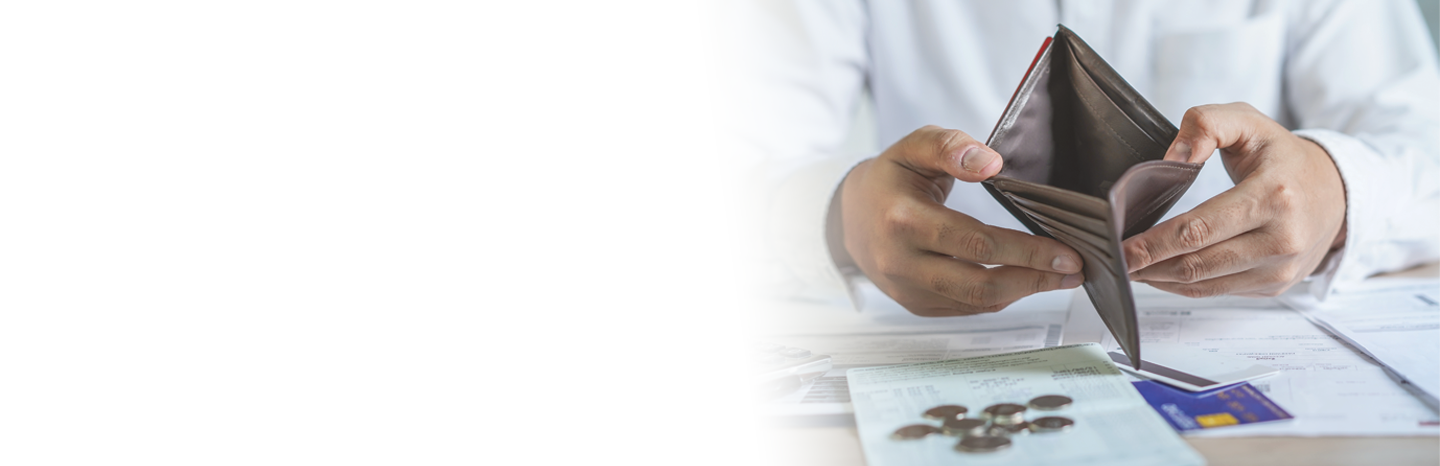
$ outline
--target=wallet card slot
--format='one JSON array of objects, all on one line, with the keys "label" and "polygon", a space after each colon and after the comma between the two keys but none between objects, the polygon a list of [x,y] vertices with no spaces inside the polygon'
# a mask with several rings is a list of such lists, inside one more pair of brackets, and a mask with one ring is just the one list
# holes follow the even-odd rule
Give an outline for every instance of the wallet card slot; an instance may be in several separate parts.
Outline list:
[{"label": "wallet card slot", "polygon": [[1008,197],[1020,207],[1028,211],[1032,211],[1082,229],[1097,236],[1107,236],[1109,229],[1104,219],[1094,218],[1068,211],[1046,204],[1041,203],[1022,196],[1013,194]]},{"label": "wallet card slot", "polygon": [[1112,254],[1105,251],[1109,249],[1109,242],[1103,238],[1086,233],[1075,227],[1064,224],[1026,210],[1027,214],[1056,239],[1062,239],[1066,244],[1070,244],[1078,250],[1077,245],[1090,249],[1091,255],[1102,258],[1106,264],[1113,262],[1114,258]]},{"label": "wallet card slot", "polygon": [[990,180],[991,184],[1002,193],[1018,195],[1039,203],[1045,204],[1094,218],[1107,220],[1110,216],[1110,207],[1107,200],[1077,192],[1055,187],[1006,177],[996,176]]}]

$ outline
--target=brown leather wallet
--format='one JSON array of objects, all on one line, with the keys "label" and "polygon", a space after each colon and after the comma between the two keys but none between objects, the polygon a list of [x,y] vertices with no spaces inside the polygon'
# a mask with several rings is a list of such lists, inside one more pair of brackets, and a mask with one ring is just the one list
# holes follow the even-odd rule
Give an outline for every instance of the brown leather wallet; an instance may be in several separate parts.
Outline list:
[{"label": "brown leather wallet", "polygon": [[1178,129],[1115,72],[1096,52],[1062,24],[1053,38],[1046,39],[987,143],[1005,159],[1003,171],[983,183],[988,191],[1013,215],[1037,235],[1053,238],[1071,247],[1083,257],[1084,287],[1104,322],[1136,369],[1140,368],[1140,349],[1135,307],[1121,241],[1153,226],[1193,183],[1202,165],[1162,160]]}]

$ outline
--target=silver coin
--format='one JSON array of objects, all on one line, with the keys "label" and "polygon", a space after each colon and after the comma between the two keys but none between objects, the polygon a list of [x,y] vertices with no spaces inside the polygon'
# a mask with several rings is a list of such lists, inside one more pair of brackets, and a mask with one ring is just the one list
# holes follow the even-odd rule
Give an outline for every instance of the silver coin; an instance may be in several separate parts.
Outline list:
[{"label": "silver coin", "polygon": [[1060,432],[1071,429],[1075,422],[1067,417],[1053,416],[1036,419],[1030,422],[1029,428],[1031,432],[1038,433]]},{"label": "silver coin", "polygon": [[962,419],[948,419],[943,423],[942,430],[945,435],[954,436],[959,436],[984,435],[989,424],[985,420],[974,418],[964,418]]},{"label": "silver coin", "polygon": [[958,451],[976,453],[985,453],[998,451],[1010,447],[1011,443],[1009,439],[1004,437],[982,436],[970,436],[962,439],[954,448]]},{"label": "silver coin", "polygon": [[964,406],[956,405],[944,405],[937,406],[926,411],[923,415],[926,419],[938,420],[943,421],[951,419],[959,419],[964,418],[969,409]]},{"label": "silver coin", "polygon": [[983,416],[995,424],[1010,425],[1016,425],[1024,422],[1024,414],[1027,409],[1025,406],[1012,403],[1003,403],[992,405],[984,409]]},{"label": "silver coin", "polygon": [[1029,408],[1042,411],[1049,411],[1062,409],[1072,404],[1074,400],[1069,397],[1061,395],[1045,395],[1031,399],[1028,403]]},{"label": "silver coin", "polygon": [[800,348],[788,347],[778,351],[778,355],[788,358],[800,358],[807,357],[812,353],[808,350],[802,349]]},{"label": "silver coin", "polygon": [[899,428],[890,436],[894,440],[912,440],[921,439],[933,434],[939,433],[940,429],[930,425],[920,424],[916,424]]}]

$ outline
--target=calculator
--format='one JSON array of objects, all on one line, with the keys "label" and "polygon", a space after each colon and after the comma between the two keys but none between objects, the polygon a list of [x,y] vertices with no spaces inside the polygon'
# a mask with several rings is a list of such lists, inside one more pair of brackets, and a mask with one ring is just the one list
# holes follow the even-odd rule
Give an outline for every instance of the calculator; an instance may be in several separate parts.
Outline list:
[{"label": "calculator", "polygon": [[822,373],[832,367],[829,355],[812,353],[809,349],[790,347],[771,341],[720,334],[700,329],[696,334],[697,404],[719,399],[744,390],[794,375]]}]

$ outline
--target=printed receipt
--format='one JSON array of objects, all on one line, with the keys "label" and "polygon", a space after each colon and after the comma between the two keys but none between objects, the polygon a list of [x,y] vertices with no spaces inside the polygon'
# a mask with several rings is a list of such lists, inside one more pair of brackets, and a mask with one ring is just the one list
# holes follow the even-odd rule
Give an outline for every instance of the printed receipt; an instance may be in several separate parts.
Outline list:
[{"label": "printed receipt", "polygon": [[[989,356],[892,366],[849,369],[847,376],[860,439],[869,466],[977,464],[1034,465],[1046,464],[1167,465],[1204,465],[1204,460],[1159,417],[1095,343],[1088,343]],[[899,427],[914,424],[939,424],[923,419],[922,412],[937,405],[960,404],[977,414],[988,405],[1007,402],[1023,404],[1035,396],[1058,393],[1073,398],[1075,402],[1064,410],[1027,413],[1027,421],[1050,414],[1074,419],[1075,427],[1065,432],[1011,436],[1013,447],[995,453],[964,453],[953,450],[957,437],[933,435],[921,440],[897,441],[889,437]]]}]

